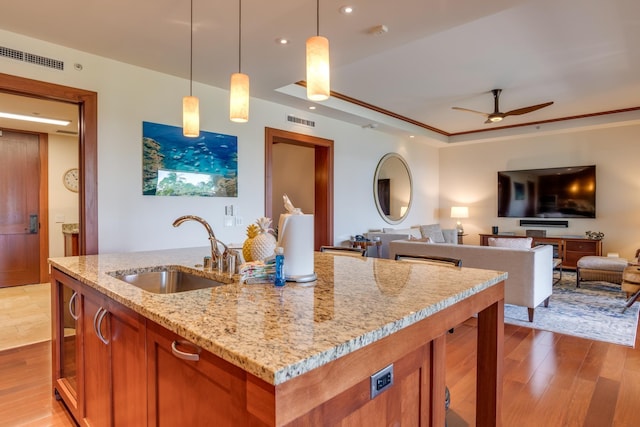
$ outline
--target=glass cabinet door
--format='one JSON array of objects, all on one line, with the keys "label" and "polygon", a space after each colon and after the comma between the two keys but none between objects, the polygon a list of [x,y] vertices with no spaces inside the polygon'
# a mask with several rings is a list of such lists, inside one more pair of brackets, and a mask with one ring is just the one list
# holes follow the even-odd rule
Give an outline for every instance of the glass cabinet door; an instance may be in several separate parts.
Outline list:
[{"label": "glass cabinet door", "polygon": [[54,375],[54,386],[58,397],[63,399],[73,414],[78,419],[78,410],[80,406],[78,400],[79,368],[80,364],[78,359],[80,342],[79,338],[82,304],[82,297],[72,285],[61,281],[58,273],[55,269],[52,278],[52,291],[54,335],[53,342],[55,355],[53,363]]}]

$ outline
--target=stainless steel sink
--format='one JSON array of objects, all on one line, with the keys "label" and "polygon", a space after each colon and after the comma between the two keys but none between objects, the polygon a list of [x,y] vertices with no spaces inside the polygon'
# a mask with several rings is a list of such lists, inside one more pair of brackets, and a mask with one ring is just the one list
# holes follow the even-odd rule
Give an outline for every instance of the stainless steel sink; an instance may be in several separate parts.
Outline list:
[{"label": "stainless steel sink", "polygon": [[180,266],[166,266],[164,267],[154,267],[143,271],[127,272],[115,272],[109,274],[118,279],[149,292],[161,294],[168,294],[215,287],[232,283],[231,278],[226,282],[207,277],[203,277],[190,271],[184,267]]}]

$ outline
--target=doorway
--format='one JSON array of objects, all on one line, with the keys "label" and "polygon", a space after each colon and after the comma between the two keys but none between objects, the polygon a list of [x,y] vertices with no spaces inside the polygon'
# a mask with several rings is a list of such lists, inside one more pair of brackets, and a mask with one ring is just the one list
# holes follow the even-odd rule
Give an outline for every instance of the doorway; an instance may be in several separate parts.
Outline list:
[{"label": "doorway", "polygon": [[[78,133],[79,149],[79,172],[80,176],[79,189],[79,251],[81,255],[98,254],[98,199],[97,176],[97,93],[81,89],[44,82],[0,73],[0,91],[17,95],[76,104],[78,108],[79,126]],[[49,281],[46,267],[41,274],[48,278],[43,281]]]},{"label": "doorway", "polygon": [[288,172],[282,168],[274,168],[274,146],[278,144],[286,144],[313,149],[313,160],[314,168],[308,172],[313,175],[314,246],[315,250],[319,250],[320,246],[333,244],[333,141],[327,139],[286,131],[270,128],[265,128],[265,215],[272,219],[274,214],[273,205],[281,200],[282,195],[278,194],[278,201],[274,201],[273,184],[277,179],[277,174],[284,174]]}]

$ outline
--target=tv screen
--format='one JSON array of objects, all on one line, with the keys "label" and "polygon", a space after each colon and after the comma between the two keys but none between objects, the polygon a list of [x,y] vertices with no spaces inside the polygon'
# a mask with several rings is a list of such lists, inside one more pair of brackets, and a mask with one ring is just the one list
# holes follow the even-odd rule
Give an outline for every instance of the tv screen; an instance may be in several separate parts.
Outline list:
[{"label": "tv screen", "polygon": [[498,217],[535,218],[596,218],[596,172],[595,165],[589,166],[565,167],[509,171],[498,172]]}]

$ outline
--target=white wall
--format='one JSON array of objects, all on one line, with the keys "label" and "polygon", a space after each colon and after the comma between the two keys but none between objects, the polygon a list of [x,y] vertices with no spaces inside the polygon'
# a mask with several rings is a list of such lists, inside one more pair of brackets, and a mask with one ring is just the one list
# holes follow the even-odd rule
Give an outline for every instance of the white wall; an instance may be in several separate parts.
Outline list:
[{"label": "white wall", "polygon": [[49,256],[54,257],[64,256],[64,238],[62,232],[62,223],[79,223],[79,194],[67,189],[63,184],[62,175],[69,169],[78,167],[78,141],[76,137],[49,135],[48,140],[48,161],[49,205]]},{"label": "white wall", "polygon": [[[201,126],[203,130],[238,136],[238,198],[183,198],[142,196],[141,183],[142,152],[141,141],[142,120],[181,127],[181,101],[189,87],[188,81],[0,30],[4,46],[62,60],[66,63],[64,72],[1,57],[0,66],[4,73],[98,92],[98,170],[99,252],[130,251],[206,245],[204,230],[197,224],[184,224],[178,230],[170,226],[176,217],[185,214],[199,215],[209,221],[220,239],[226,242],[244,241],[245,227],[223,227],[224,206],[232,203],[247,224],[264,215],[264,127],[271,127],[335,140],[334,239],[339,242],[370,228],[381,228],[386,224],[379,216],[373,202],[373,175],[378,161],[386,152],[398,152],[408,161],[415,184],[414,195],[416,199],[404,225],[432,222],[438,203],[438,149],[395,138],[383,133],[253,98],[251,102],[250,121],[246,124],[235,124],[228,120],[228,91],[194,83],[194,95],[200,98]],[[317,128],[311,129],[286,122],[286,115],[291,113],[315,121]],[[83,64],[83,71],[74,70],[73,63]]]},{"label": "white wall", "polygon": [[[465,232],[469,234],[465,239],[465,243],[479,244],[478,233],[490,233],[493,225],[498,225],[501,231],[514,231],[523,235],[528,227],[520,227],[518,218],[497,218],[497,171],[596,164],[596,219],[568,219],[570,228],[546,228],[548,235],[577,235],[583,238],[587,230],[604,232],[603,252],[617,252],[623,257],[632,258],[640,245],[640,168],[637,163],[640,158],[640,125],[625,126],[533,137],[526,137],[440,149],[440,197],[439,202],[444,218],[450,206],[469,205],[469,218],[464,221]],[[451,218],[442,221],[453,225],[455,221]]]}]

